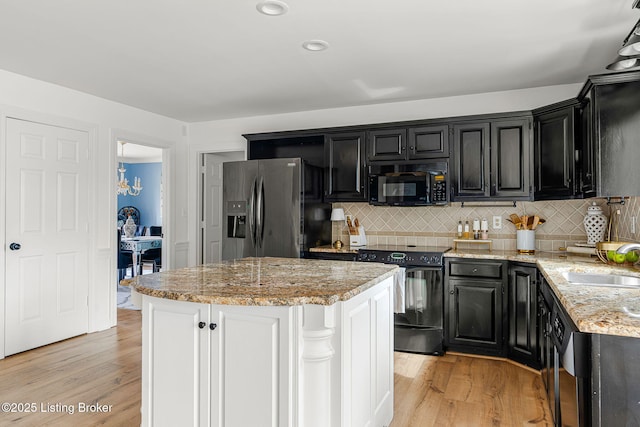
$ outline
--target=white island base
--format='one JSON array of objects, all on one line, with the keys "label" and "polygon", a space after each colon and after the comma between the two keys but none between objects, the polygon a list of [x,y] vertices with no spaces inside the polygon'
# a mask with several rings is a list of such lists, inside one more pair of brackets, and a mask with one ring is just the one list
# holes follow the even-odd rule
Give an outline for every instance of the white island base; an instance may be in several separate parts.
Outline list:
[{"label": "white island base", "polygon": [[239,305],[219,305],[180,301],[137,294],[141,298],[143,323],[142,400],[142,426],[221,426],[230,427],[287,426],[314,427],[363,426],[380,427],[389,425],[393,416],[393,278],[389,277],[348,300],[329,305],[265,306]]}]

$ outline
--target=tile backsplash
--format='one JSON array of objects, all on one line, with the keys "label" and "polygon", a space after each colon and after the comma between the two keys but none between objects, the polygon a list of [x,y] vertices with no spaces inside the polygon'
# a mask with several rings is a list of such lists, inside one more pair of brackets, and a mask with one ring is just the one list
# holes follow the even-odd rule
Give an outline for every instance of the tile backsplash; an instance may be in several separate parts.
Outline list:
[{"label": "tile backsplash", "polygon": [[[610,208],[604,199],[525,202],[517,202],[515,208],[508,202],[470,202],[463,208],[459,202],[445,207],[390,207],[372,206],[366,203],[334,203],[333,208],[342,207],[346,214],[356,217],[364,228],[370,245],[383,244],[444,245],[451,246],[456,235],[458,221],[469,221],[470,226],[474,218],[486,218],[489,223],[489,236],[495,249],[516,250],[515,226],[506,220],[511,213],[532,215],[536,214],[547,221],[536,229],[536,249],[542,251],[554,251],[576,242],[586,242],[587,236],[582,222],[589,206],[594,202],[602,207],[605,215],[609,216]],[[612,205],[613,212],[620,208],[618,227],[618,240],[634,241],[638,240],[638,235],[632,233],[631,221],[640,215],[640,197],[627,198],[625,205]],[[348,242],[347,227],[342,223],[336,223],[332,230],[333,238]],[[497,230],[492,228],[492,218],[499,215],[502,219],[502,229]],[[612,240],[615,240],[615,225],[612,229]]]}]

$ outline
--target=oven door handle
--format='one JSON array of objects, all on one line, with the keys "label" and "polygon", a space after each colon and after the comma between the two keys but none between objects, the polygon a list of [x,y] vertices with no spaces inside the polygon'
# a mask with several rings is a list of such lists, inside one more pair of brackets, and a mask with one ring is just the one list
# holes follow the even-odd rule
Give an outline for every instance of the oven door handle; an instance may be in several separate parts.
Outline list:
[{"label": "oven door handle", "polygon": [[431,267],[405,267],[405,272],[408,273],[419,271],[439,271],[443,270],[441,266],[435,266]]}]

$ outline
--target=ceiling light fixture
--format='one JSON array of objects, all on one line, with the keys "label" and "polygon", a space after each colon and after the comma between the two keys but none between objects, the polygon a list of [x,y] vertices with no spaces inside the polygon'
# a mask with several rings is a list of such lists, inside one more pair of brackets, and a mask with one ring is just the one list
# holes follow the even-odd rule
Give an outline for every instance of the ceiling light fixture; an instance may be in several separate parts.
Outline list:
[{"label": "ceiling light fixture", "polygon": [[631,56],[640,54],[640,28],[636,27],[636,28],[630,35],[625,42],[624,46],[618,51],[619,55],[624,56]]},{"label": "ceiling light fixture", "polygon": [[329,43],[323,40],[308,40],[310,41],[305,41],[302,45],[303,48],[309,51],[323,51],[329,48]]},{"label": "ceiling light fixture", "polygon": [[640,67],[640,55],[636,55],[635,57],[622,56],[618,56],[618,58],[612,63],[606,66],[607,69],[613,71],[621,71],[628,70],[633,68]]},{"label": "ceiling light fixture", "polygon": [[270,16],[279,16],[284,14],[288,12],[289,6],[282,1],[276,0],[267,0],[261,2],[256,5],[256,9],[261,13]]},{"label": "ceiling light fixture", "polygon": [[[614,71],[622,71],[640,67],[640,19],[638,21],[623,42],[623,47],[618,52],[619,55],[614,62],[606,66],[606,69]],[[639,3],[640,1],[635,1],[634,6]]]},{"label": "ceiling light fixture", "polygon": [[[127,196],[125,195],[138,196],[143,188],[141,185],[141,181],[139,177],[134,177],[134,185],[130,186],[125,176],[126,169],[124,167],[123,161],[121,161],[120,166],[118,170],[119,174],[119,180],[117,183],[117,194]],[[124,145],[127,143],[123,141],[118,141],[121,146],[121,157],[124,157]]]}]

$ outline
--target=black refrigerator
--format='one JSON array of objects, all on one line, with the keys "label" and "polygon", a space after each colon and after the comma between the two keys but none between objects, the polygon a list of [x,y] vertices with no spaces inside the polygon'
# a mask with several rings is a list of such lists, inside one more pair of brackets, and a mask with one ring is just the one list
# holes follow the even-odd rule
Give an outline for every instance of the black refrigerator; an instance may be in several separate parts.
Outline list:
[{"label": "black refrigerator", "polygon": [[296,258],[303,257],[310,247],[330,244],[331,240],[330,204],[322,202],[322,169],[305,163],[299,157],[278,159],[252,160],[236,162],[223,163],[223,218],[222,259],[226,260],[248,257],[285,257]]}]

